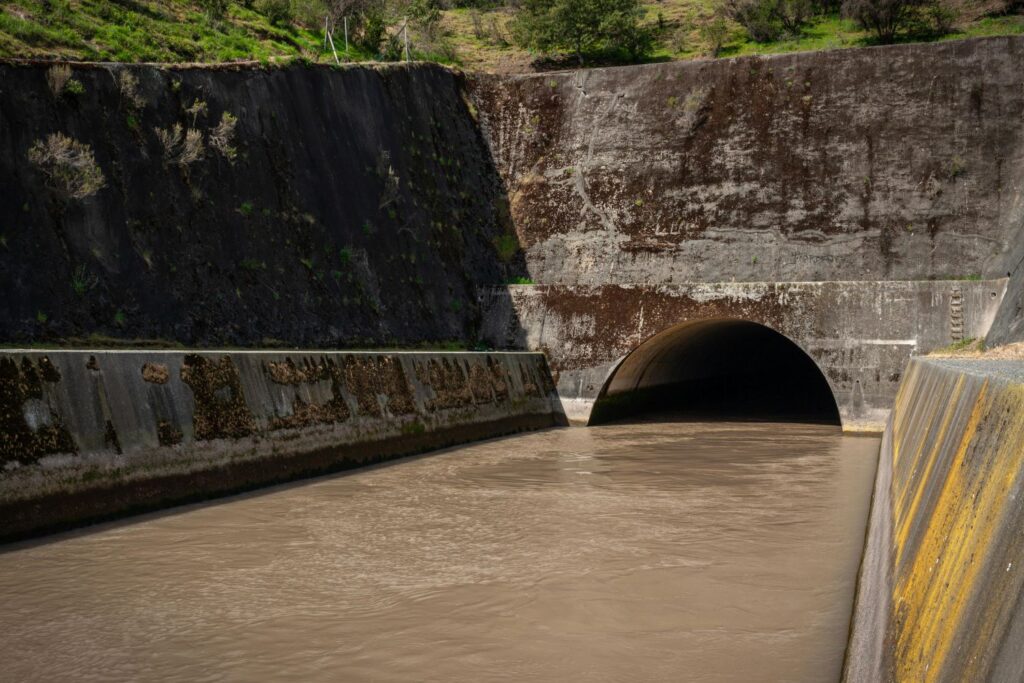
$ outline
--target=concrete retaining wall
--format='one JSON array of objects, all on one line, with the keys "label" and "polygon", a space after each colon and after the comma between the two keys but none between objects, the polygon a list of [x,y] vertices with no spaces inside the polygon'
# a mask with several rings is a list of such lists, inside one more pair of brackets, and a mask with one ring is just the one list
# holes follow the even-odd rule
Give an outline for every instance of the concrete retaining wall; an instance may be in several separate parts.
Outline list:
[{"label": "concrete retaining wall", "polygon": [[862,570],[846,672],[847,681],[1024,681],[1024,503],[1024,362],[1008,361],[914,359],[903,378],[882,446],[868,545]]},{"label": "concrete retaining wall", "polygon": [[1024,218],[1024,149],[1020,123],[1024,110],[1024,38],[1020,36],[732,59],[678,61],[640,66],[525,75],[471,77],[468,87],[510,199],[511,211],[533,281],[562,285],[651,284],[728,281],[879,280],[953,279],[966,276],[1005,277],[1015,264],[1011,257]]},{"label": "concrete retaining wall", "polygon": [[382,460],[465,441],[565,423],[543,356],[529,353],[211,352],[157,351],[122,352],[50,351],[0,353],[0,540],[29,535],[141,509],[149,509]]},{"label": "concrete retaining wall", "polygon": [[[150,348],[167,346],[375,348],[454,340],[473,347],[478,323],[477,288],[526,275],[513,238],[504,193],[485,144],[463,99],[460,75],[437,65],[400,65],[335,69],[324,66],[271,69],[236,66],[193,68],[144,65],[72,65],[73,76],[84,87],[81,95],[53,95],[47,83],[48,64],[0,64],[0,292],[0,340],[8,344],[95,345],[94,336],[118,339],[131,348],[148,339]],[[86,198],[69,198],[45,167],[30,162],[29,150],[58,133],[89,147],[106,185]],[[201,139],[202,157],[190,163],[176,163],[160,139],[177,125]],[[230,159],[212,144],[223,115],[234,117]]]}]

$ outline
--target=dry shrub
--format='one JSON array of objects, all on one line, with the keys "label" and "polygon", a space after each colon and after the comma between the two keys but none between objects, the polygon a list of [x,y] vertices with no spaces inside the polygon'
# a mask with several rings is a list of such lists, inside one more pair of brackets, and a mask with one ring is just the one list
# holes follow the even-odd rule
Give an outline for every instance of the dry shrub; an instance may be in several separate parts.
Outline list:
[{"label": "dry shrub", "polygon": [[203,100],[196,99],[191,106],[186,109],[186,113],[192,117],[192,122],[193,128],[196,124],[199,116],[205,116],[208,112],[208,108],[207,103]]},{"label": "dry shrub", "polygon": [[844,15],[854,19],[864,29],[873,32],[879,42],[885,44],[894,42],[900,34],[912,32],[915,27],[921,20],[921,9],[930,4],[930,0],[844,0],[842,7]]},{"label": "dry shrub", "polygon": [[718,57],[722,49],[729,37],[729,27],[724,17],[717,14],[700,26],[699,31],[700,36],[704,43],[704,53],[712,58]]},{"label": "dry shrub", "polygon": [[233,162],[237,155],[237,150],[232,144],[234,137],[235,129],[237,122],[237,118],[229,112],[223,112],[220,121],[210,134],[209,143],[212,148],[229,160]]},{"label": "dry shrub", "polygon": [[146,102],[139,90],[139,80],[131,71],[123,70],[118,73],[117,82],[123,101],[127,104],[130,109],[138,110],[143,108]]},{"label": "dry shrub", "polygon": [[469,11],[472,26],[472,30],[474,37],[480,40],[484,40],[486,38],[486,34],[483,25],[482,15],[480,11],[474,8]]},{"label": "dry shrub", "polygon": [[165,161],[183,166],[187,166],[202,158],[204,150],[203,146],[202,133],[198,130],[191,128],[184,131],[180,124],[176,123],[168,129],[153,128],[163,148]]},{"label": "dry shrub", "polygon": [[46,78],[50,89],[54,95],[60,95],[71,78],[72,72],[70,66],[66,64],[59,64],[51,67],[46,73]]},{"label": "dry shrub", "polygon": [[83,199],[97,193],[106,183],[104,175],[95,160],[91,147],[60,133],[50,134],[45,140],[37,140],[28,151],[28,159],[47,176],[52,187],[66,197],[76,199]]},{"label": "dry shrub", "polygon": [[787,37],[798,37],[814,15],[815,10],[811,0],[724,0],[720,7],[720,11],[744,28],[753,41],[762,43],[775,41]]}]

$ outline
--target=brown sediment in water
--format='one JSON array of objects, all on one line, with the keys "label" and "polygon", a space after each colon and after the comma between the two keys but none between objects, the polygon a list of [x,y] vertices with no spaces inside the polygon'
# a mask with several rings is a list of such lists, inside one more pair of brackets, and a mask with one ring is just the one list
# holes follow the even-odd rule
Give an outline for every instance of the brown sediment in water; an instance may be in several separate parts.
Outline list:
[{"label": "brown sediment in water", "polygon": [[474,444],[414,460],[125,522],[9,549],[0,555],[1,657],[11,678],[70,679],[89,675],[138,680],[192,680],[208,676],[253,680],[629,680],[814,681],[839,679],[877,454],[877,440],[842,436],[834,428],[772,424],[649,423],[555,430]]}]

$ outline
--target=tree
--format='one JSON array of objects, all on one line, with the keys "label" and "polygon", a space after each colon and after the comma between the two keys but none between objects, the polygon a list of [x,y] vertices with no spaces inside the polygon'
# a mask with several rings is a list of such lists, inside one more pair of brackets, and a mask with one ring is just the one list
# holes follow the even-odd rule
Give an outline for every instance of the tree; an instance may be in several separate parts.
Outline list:
[{"label": "tree", "polygon": [[729,27],[724,17],[717,14],[699,28],[699,34],[704,41],[706,46],[706,54],[713,58],[718,57],[729,36]]},{"label": "tree", "polygon": [[651,52],[653,41],[653,29],[641,23],[645,12],[638,0],[524,0],[512,26],[514,40],[521,46],[547,53],[566,51],[574,55],[582,63],[585,56],[601,52],[624,51],[633,61]]},{"label": "tree", "polygon": [[927,4],[930,0],[844,0],[843,11],[845,15],[854,19],[865,29],[874,32],[880,43],[892,43],[900,32],[912,29],[920,21],[920,9]]},{"label": "tree", "polygon": [[283,26],[291,22],[293,15],[290,0],[258,0],[256,6],[257,11],[266,16],[269,22],[275,26]]},{"label": "tree", "polygon": [[721,10],[725,15],[742,26],[754,42],[771,42],[786,36],[797,37],[815,12],[811,0],[724,0]]},{"label": "tree", "polygon": [[373,54],[378,54],[386,36],[390,16],[387,0],[327,0],[326,7],[331,26],[336,28],[347,18],[349,37],[353,43],[362,49]]},{"label": "tree", "polygon": [[229,0],[200,0],[199,4],[204,10],[208,16],[212,19],[218,20],[223,18],[227,12],[229,4]]}]

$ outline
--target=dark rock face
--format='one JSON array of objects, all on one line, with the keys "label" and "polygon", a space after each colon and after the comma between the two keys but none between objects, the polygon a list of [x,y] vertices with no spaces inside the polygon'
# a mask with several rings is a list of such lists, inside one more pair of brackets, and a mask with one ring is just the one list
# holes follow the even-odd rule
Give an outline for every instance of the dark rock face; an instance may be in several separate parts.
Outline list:
[{"label": "dark rock face", "polygon": [[1024,39],[995,38],[948,43],[666,64],[515,77],[473,77],[470,90],[509,194],[512,213],[534,280],[552,284],[658,284],[719,281],[896,280],[1007,276],[1010,249],[1020,230],[1022,169],[1021,119],[1024,114]]},{"label": "dark rock face", "polygon": [[[54,94],[47,85],[46,66],[0,65],[0,290],[0,339],[14,343],[91,336],[170,340],[191,345],[264,345],[279,342],[321,346],[398,344],[447,339],[474,340],[478,323],[477,286],[499,284],[522,273],[512,249],[497,253],[511,231],[499,177],[464,100],[458,75],[438,67],[238,69],[185,69],[108,66],[75,67],[72,76],[84,85],[84,94]],[[29,160],[31,148],[57,132],[89,147],[106,184],[86,198],[70,198],[60,176]]]}]

